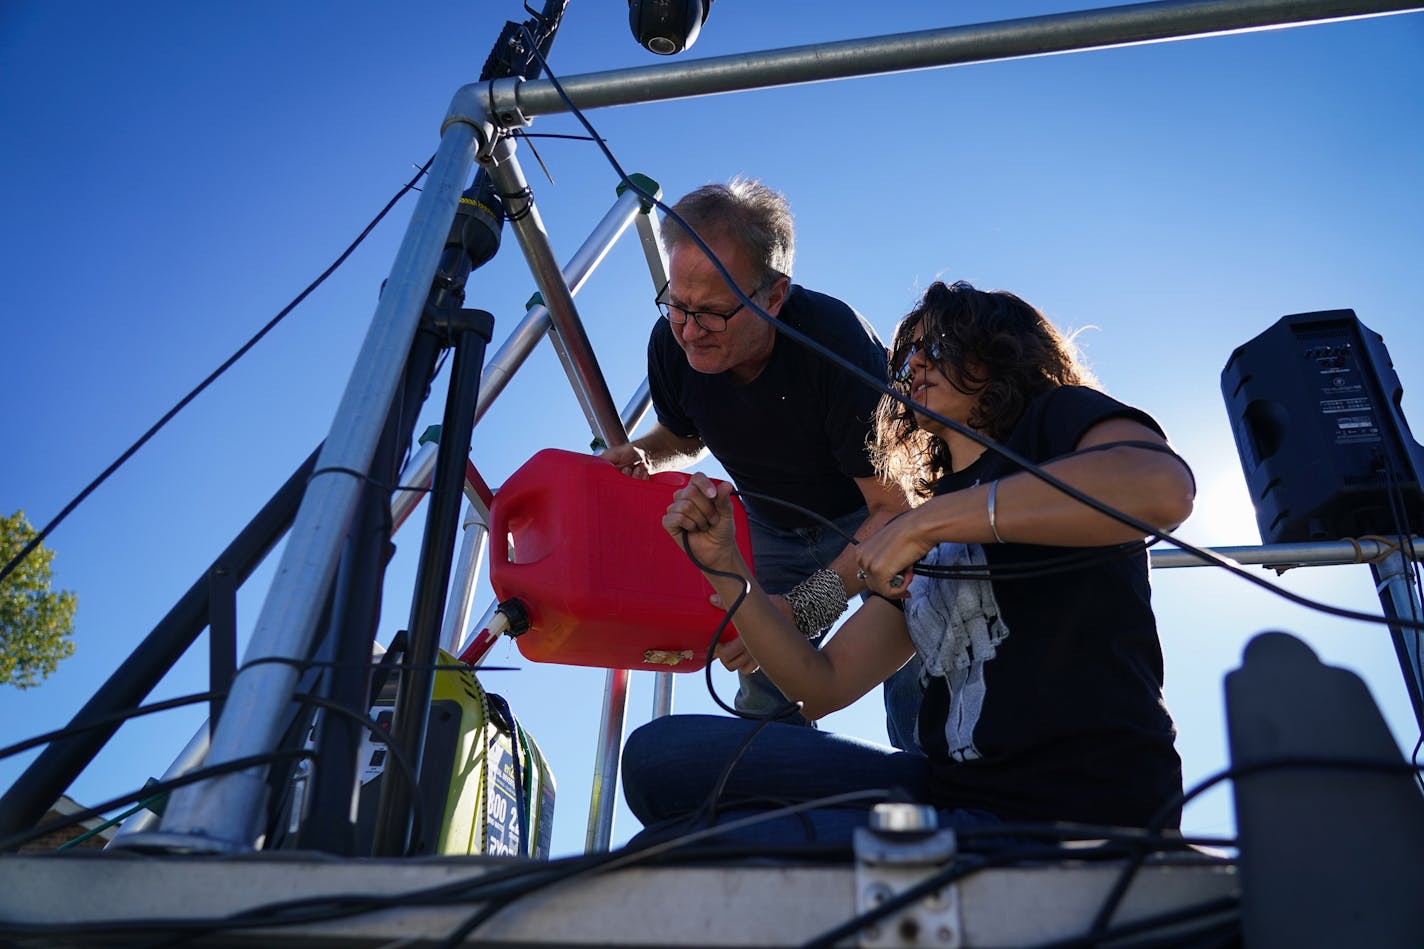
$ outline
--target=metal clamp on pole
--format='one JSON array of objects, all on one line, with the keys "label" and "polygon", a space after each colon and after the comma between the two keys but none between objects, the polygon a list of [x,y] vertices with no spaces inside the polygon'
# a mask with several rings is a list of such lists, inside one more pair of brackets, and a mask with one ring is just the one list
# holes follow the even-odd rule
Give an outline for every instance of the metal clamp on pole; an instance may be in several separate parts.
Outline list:
[{"label": "metal clamp on pole", "polygon": [[[908,803],[881,803],[872,810],[869,828],[857,828],[854,836],[856,913],[862,915],[870,914],[923,881],[927,875],[953,863],[957,853],[957,839],[953,830],[938,830],[936,811],[928,805]],[[909,905],[888,912],[883,918],[868,921],[859,934],[859,945],[873,947],[919,947],[928,945],[955,949],[963,944],[958,886],[952,883],[934,889]]]}]

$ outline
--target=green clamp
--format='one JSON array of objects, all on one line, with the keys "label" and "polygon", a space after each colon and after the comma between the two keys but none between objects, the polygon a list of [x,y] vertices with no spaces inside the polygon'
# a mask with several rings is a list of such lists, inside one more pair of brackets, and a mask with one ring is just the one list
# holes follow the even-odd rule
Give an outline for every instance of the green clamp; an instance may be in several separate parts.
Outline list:
[{"label": "green clamp", "polygon": [[[644,194],[639,196],[641,212],[645,214],[649,213],[655,205],[654,202],[661,199],[662,194],[660,185],[654,180],[649,177],[639,173],[635,173],[628,176],[628,180],[619,183],[616,189],[616,194],[620,197],[629,189],[629,182]],[[651,200],[644,195],[651,195]]]}]

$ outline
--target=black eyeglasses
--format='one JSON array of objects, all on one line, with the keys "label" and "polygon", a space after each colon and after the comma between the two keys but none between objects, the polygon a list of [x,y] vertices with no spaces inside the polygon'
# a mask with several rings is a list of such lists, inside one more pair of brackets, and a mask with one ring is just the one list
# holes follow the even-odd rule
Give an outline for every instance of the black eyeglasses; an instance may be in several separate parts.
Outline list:
[{"label": "black eyeglasses", "polygon": [[[707,333],[720,333],[726,330],[728,321],[744,309],[745,304],[740,303],[730,311],[725,313],[692,310],[662,299],[669,287],[666,283],[654,300],[663,318],[673,325],[684,325],[690,318]],[[764,285],[746,295],[753,299],[767,288]]]},{"label": "black eyeglasses", "polygon": [[895,382],[907,386],[912,382],[913,371],[908,364],[916,354],[923,352],[930,363],[939,363],[948,354],[948,345],[940,338],[931,339],[926,346],[924,338],[911,340],[897,362],[892,375]]}]

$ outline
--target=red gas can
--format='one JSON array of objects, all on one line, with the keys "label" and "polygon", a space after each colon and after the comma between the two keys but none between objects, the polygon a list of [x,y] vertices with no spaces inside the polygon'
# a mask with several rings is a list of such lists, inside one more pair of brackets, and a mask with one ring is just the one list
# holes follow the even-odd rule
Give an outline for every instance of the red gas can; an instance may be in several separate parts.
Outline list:
[{"label": "red gas can", "polygon": [[[627,669],[686,672],[701,669],[722,612],[707,602],[713,588],[662,529],[661,522],[675,490],[691,480],[687,473],[663,472],[646,481],[628,477],[598,457],[547,448],[535,454],[496,492],[490,510],[491,585],[501,601],[517,597],[529,613],[530,629],[515,640],[522,655],[533,661]],[[737,542],[748,565],[752,564],[748,523],[741,502],[733,497]],[[736,638],[730,626],[722,640]]]}]

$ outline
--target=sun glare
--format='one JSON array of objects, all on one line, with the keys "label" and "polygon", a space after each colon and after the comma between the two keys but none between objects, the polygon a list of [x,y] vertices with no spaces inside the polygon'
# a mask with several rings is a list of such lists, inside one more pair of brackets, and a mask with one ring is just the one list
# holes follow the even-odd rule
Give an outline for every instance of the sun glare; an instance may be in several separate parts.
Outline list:
[{"label": "sun glare", "polygon": [[1242,474],[1234,468],[1223,466],[1200,483],[1193,513],[1178,532],[1185,539],[1211,546],[1246,546],[1260,543],[1260,536],[1255,517],[1255,512]]}]

